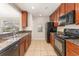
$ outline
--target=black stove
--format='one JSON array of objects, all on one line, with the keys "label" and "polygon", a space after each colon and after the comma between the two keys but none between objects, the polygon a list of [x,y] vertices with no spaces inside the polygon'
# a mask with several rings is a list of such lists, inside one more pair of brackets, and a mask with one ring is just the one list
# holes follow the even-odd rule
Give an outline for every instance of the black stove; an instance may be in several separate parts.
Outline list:
[{"label": "black stove", "polygon": [[60,35],[62,36],[56,35],[56,37],[63,39],[78,39],[79,37],[77,36],[70,36]]},{"label": "black stove", "polygon": [[79,37],[79,29],[64,29],[64,34],[56,34],[56,38],[57,37],[64,39],[78,39]]},{"label": "black stove", "polygon": [[58,53],[58,55],[65,56],[66,54],[66,40],[69,39],[74,39],[72,40],[76,39],[79,39],[79,29],[64,29],[64,33],[62,34],[55,34],[55,49]]}]

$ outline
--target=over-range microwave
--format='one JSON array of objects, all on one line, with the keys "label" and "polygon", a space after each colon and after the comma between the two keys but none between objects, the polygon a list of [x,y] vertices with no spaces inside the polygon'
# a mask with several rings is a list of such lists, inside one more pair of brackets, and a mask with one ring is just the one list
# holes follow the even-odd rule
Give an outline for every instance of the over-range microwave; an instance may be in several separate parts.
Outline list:
[{"label": "over-range microwave", "polygon": [[66,24],[66,15],[64,15],[59,18],[58,26],[65,26]]},{"label": "over-range microwave", "polygon": [[59,26],[63,26],[71,24],[75,24],[75,11],[73,11],[75,10],[71,11],[68,13],[64,15],[59,18],[59,23],[58,24]]},{"label": "over-range microwave", "polygon": [[67,25],[71,24],[75,24],[75,11],[73,11],[75,10],[71,11],[65,15],[67,16],[66,23]]}]

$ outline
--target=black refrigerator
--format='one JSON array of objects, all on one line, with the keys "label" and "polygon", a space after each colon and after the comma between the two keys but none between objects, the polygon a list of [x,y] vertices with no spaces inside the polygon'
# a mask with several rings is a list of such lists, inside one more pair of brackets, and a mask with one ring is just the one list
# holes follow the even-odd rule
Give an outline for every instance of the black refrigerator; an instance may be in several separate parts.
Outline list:
[{"label": "black refrigerator", "polygon": [[50,43],[50,32],[55,32],[53,33],[57,32],[57,27],[54,27],[54,22],[48,22],[46,26],[47,26],[47,35],[46,33],[47,37],[47,40],[46,38],[47,43]]}]

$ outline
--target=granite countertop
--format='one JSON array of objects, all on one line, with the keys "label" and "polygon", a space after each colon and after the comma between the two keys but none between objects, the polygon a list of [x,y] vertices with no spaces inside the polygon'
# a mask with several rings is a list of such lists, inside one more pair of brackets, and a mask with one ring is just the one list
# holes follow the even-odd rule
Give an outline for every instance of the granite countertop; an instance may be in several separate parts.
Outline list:
[{"label": "granite countertop", "polygon": [[79,39],[67,39],[67,41],[71,41],[70,42],[79,46]]},{"label": "granite countertop", "polygon": [[23,37],[29,34],[29,32],[25,32],[27,33],[19,33],[17,36],[17,33],[15,37],[11,36],[5,37],[7,40],[3,42],[0,43],[0,51],[1,51],[6,48],[10,45],[18,41]]}]

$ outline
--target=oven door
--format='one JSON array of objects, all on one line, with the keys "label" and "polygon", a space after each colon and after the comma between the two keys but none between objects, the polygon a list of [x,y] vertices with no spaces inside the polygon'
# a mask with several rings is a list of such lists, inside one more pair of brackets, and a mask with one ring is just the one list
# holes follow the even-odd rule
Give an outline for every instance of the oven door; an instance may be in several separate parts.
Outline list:
[{"label": "oven door", "polygon": [[55,48],[58,54],[58,55],[63,56],[65,56],[65,40],[61,39],[57,38],[59,39],[55,39]]}]

